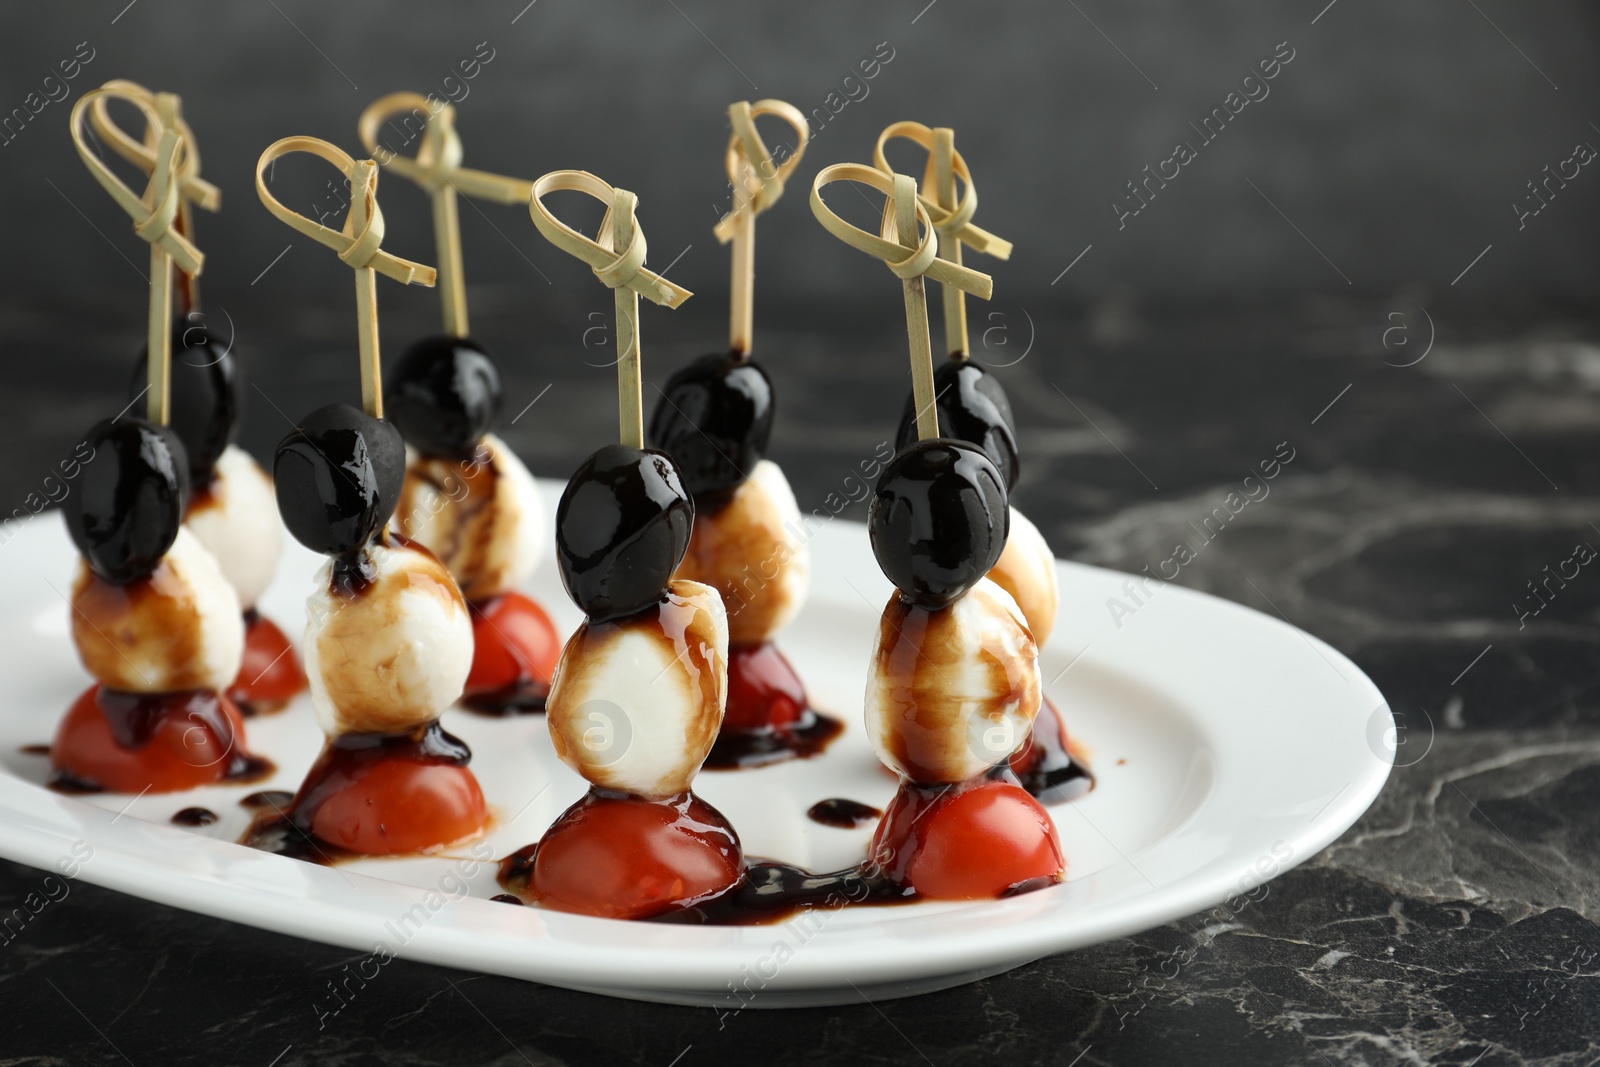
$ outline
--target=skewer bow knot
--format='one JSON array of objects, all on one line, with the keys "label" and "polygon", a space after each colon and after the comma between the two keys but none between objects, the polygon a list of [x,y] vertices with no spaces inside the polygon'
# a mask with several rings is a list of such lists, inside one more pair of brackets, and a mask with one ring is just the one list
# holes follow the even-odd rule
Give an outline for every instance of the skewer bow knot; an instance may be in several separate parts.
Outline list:
[{"label": "skewer bow knot", "polygon": [[[553,244],[589,265],[598,280],[611,289],[627,288],[661,305],[675,308],[693,294],[643,267],[647,251],[646,239],[636,219],[637,196],[624,189],[614,188],[602,179],[585,171],[563,170],[547,173],[534,182],[529,212],[540,233]],[[542,201],[551,191],[580,191],[608,205],[596,239],[586,237],[556,219]],[[628,218],[630,235],[625,248],[615,248],[615,220],[620,217]]]},{"label": "skewer bow knot", "polygon": [[[993,294],[991,277],[937,257],[934,228],[925,202],[918,196],[916,180],[906,175],[883,172],[861,164],[841,163],[824,168],[816,177],[811,192],[811,207],[819,222],[838,239],[882,261],[902,280],[926,276],[987,300]],[[824,202],[820,194],[823,186],[838,181],[852,181],[875,188],[886,196],[883,225],[879,235],[870,234],[839,217]],[[899,216],[911,205],[912,226],[899,226]]]},{"label": "skewer bow knot", "polygon": [[[786,179],[800,162],[809,138],[809,125],[799,110],[782,100],[766,99],[753,103],[742,101],[731,105],[728,112],[732,129],[725,156],[725,166],[735,194],[733,208],[713,228],[719,243],[726,244],[735,237],[743,214],[758,215],[776,203],[783,193]],[[753,121],[764,114],[782,118],[795,131],[797,147],[780,162],[775,162]]]},{"label": "skewer bow knot", "polygon": [[[948,129],[935,130],[919,122],[903,121],[892,124],[882,131],[874,148],[874,166],[885,174],[893,174],[885,155],[885,145],[892,139],[903,138],[927,148],[929,155],[918,198],[935,230],[952,237],[976,251],[1004,260],[1010,257],[1013,247],[1011,243],[972,224],[978,201],[975,186],[964,158],[950,143],[951,134]],[[953,178],[961,183],[961,196],[953,208],[944,208],[931,193],[937,190],[936,179],[941,152],[948,152],[948,164]]]},{"label": "skewer bow knot", "polygon": [[[431,193],[450,187],[460,194],[510,204],[527,202],[531,193],[531,182],[461,166],[463,147],[455,122],[454,106],[414,92],[402,91],[383,96],[368,106],[359,118],[358,131],[365,150],[385,168],[414,182]],[[379,143],[378,135],[384,124],[407,137],[407,143],[417,135],[416,123],[423,123],[416,156],[410,158]],[[398,127],[393,120],[402,115]]]},{"label": "skewer bow knot", "polygon": [[207,211],[217,211],[220,207],[221,192],[217,187],[200,177],[201,158],[192,130],[182,115],[180,97],[168,92],[158,93],[130,80],[115,79],[102,86],[107,92],[95,97],[90,105],[89,118],[92,129],[116,154],[151,175],[157,167],[156,150],[160,141],[161,126],[147,124],[142,138],[134,138],[113,120],[108,105],[112,97],[149,103],[162,119],[161,125],[174,128],[180,133],[181,146],[174,168],[181,198]]},{"label": "skewer bow knot", "polygon": [[[93,176],[133,220],[133,229],[141,239],[158,246],[171,257],[174,264],[189,275],[199,275],[205,256],[184,236],[172,227],[180,206],[180,161],[184,153],[185,139],[179,128],[164,122],[154,100],[145,98],[112,84],[93,90],[79,98],[71,114],[70,127],[76,149]],[[84,136],[84,117],[92,106],[108,96],[131,102],[143,112],[151,131],[155,131],[153,148],[149,149],[152,162],[148,183],[142,196],[136,194],[116,176],[90,146]]]},{"label": "skewer bow knot", "polygon": [[[260,157],[256,173],[256,189],[263,204],[277,218],[297,231],[334,250],[342,262],[355,269],[370,268],[402,283],[432,286],[435,280],[434,268],[392,254],[380,249],[386,226],[376,196],[379,167],[373,160],[356,160],[329,142],[309,136],[283,138],[270,146]],[[317,156],[334,165],[349,179],[353,203],[341,230],[336,231],[290,209],[277,200],[267,188],[266,176],[269,166],[279,157],[301,151]]]}]

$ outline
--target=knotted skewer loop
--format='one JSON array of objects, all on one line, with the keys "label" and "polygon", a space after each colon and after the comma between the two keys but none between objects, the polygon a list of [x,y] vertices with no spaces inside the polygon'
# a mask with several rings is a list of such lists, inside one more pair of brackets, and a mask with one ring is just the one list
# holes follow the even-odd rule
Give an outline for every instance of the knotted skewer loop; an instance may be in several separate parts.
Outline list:
[{"label": "knotted skewer loop", "polygon": [[[637,196],[627,190],[615,188],[593,174],[573,169],[550,172],[534,181],[529,211],[539,232],[552,244],[588,264],[597,278],[613,290],[616,322],[620,439],[625,446],[643,448],[641,380],[639,353],[638,297],[642,295],[658,304],[675,308],[693,294],[643,268],[648,245],[636,219]],[[545,196],[554,191],[579,191],[608,205],[596,239],[586,238],[554,217],[542,201]]]},{"label": "knotted skewer loop", "polygon": [[[747,357],[752,343],[755,217],[780,199],[786,180],[799,163],[809,139],[809,125],[800,111],[782,100],[768,99],[751,103],[743,101],[731,105],[728,112],[733,132],[725,152],[725,164],[734,196],[733,209],[717,223],[714,233],[720,243],[733,243],[730,300],[730,351]],[[759,116],[778,116],[794,130],[798,147],[780,163],[774,161],[753,121]]]},{"label": "knotted skewer loop", "polygon": [[[992,293],[991,277],[936,257],[932,228],[926,206],[918,199],[916,180],[901,174],[888,174],[856,163],[833,164],[818,173],[811,189],[810,204],[815,217],[829,232],[851,246],[884,261],[894,274],[902,279],[919,439],[925,440],[939,436],[933,381],[931,350],[923,277],[930,277],[987,300]],[[877,237],[845,221],[825,205],[820,194],[822,187],[839,180],[855,181],[878,190],[886,196],[882,228]]]},{"label": "knotted skewer loop", "polygon": [[[151,100],[115,86],[104,86],[81,96],[70,114],[69,127],[77,151],[93,176],[133,221],[133,231],[150,245],[149,298],[147,312],[147,418],[164,426],[170,419],[170,367],[172,332],[172,269],[174,264],[191,277],[200,273],[205,257],[172,225],[178,216],[180,201],[179,161],[185,150],[177,116],[177,97],[166,94]],[[143,113],[154,143],[150,150],[151,167],[144,195],[135,195],[92,149],[85,138],[84,119],[96,102],[112,97],[129,101]]]},{"label": "knotted skewer loop", "polygon": [[[461,167],[462,145],[455,127],[454,107],[413,92],[394,92],[371,103],[360,116],[358,130],[363,146],[381,166],[413,181],[429,193],[432,204],[444,329],[451,336],[464,337],[469,332],[460,241],[457,194],[476,196],[507,204],[528,202],[533,192],[531,182]],[[402,113],[407,127],[416,120],[425,123],[415,158],[402,155],[379,144],[380,127]],[[408,130],[408,142],[417,131]]]},{"label": "knotted skewer loop", "polygon": [[[200,154],[193,132],[182,115],[181,99],[173,93],[158,93],[129,80],[115,79],[102,86],[120,96],[146,101],[155,107],[165,126],[176,129],[181,137],[181,147],[174,169],[180,184],[176,231],[192,241],[194,234],[191,205],[213,213],[220,209],[221,192],[218,188],[200,177]],[[108,104],[112,96],[108,94],[95,97],[89,111],[90,127],[118,155],[149,175],[154,174],[160,129],[147,122],[141,139],[132,136],[113,121]],[[200,300],[196,275],[185,271],[181,275],[189,310],[195,310]]]},{"label": "knotted skewer loop", "polygon": [[[372,159],[358,161],[327,141],[305,135],[280,139],[264,151],[257,163],[256,190],[264,206],[278,219],[303,234],[334,250],[341,261],[355,270],[363,403],[367,414],[380,419],[383,413],[375,282],[375,273],[381,273],[404,284],[435,285],[435,269],[385,252],[380,247],[384,232],[384,220],[376,198],[378,166]],[[267,168],[278,158],[301,151],[328,161],[349,179],[352,200],[342,230],[335,231],[282,205],[266,187]]]},{"label": "knotted skewer loop", "polygon": [[[964,158],[953,148],[953,131],[948,128],[930,128],[918,122],[903,121],[892,124],[880,134],[874,149],[874,165],[885,174],[893,173],[885,157],[885,145],[894,138],[903,138],[927,148],[929,156],[922,181],[921,202],[927,211],[933,228],[938,232],[939,256],[960,265],[963,243],[976,251],[1004,260],[1011,256],[1012,244],[972,224],[978,201],[975,186]],[[966,359],[969,350],[964,295],[946,286],[943,303],[946,345],[953,359]],[[959,200],[956,193],[957,179],[963,184]]]}]

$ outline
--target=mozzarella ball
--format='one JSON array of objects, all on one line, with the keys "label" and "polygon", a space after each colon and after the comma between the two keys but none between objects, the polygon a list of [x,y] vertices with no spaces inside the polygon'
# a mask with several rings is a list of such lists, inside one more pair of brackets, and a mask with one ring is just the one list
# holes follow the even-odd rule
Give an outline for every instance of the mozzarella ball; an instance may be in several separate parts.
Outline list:
[{"label": "mozzarella ball", "polygon": [[725,709],[727,620],[717,591],[700,583],[679,579],[669,582],[667,595],[658,608],[611,622],[582,624],[564,649],[545,708],[554,748],[562,760],[596,786],[653,798],[669,797],[687,791],[717,736]]},{"label": "mozzarella ball", "polygon": [[535,480],[514,452],[493,434],[485,434],[473,459],[459,460],[423,457],[412,450],[394,524],[400,533],[432,550],[448,567],[468,601],[480,601],[517,588],[534,572],[552,536]]},{"label": "mozzarella ball", "polygon": [[762,459],[724,505],[711,512],[697,511],[689,548],[677,571],[678,576],[712,586],[721,596],[727,612],[730,643],[735,646],[757,645],[770,639],[800,612],[809,591],[810,559],[808,542],[801,537],[800,513],[792,491],[779,465]]},{"label": "mozzarella ball", "polygon": [[314,707],[323,730],[331,737],[351,733],[402,733],[430,722],[461,696],[472,663],[474,644],[468,608],[445,567],[428,551],[398,543],[373,546],[366,550],[375,572],[370,582],[353,591],[333,587],[333,560],[318,571],[316,589],[309,598],[304,658]]},{"label": "mozzarella ball", "polygon": [[238,675],[245,635],[239,599],[218,563],[187,528],[180,528],[175,542],[152,573],[126,585],[114,585],[99,578],[80,560],[71,595],[73,638],[83,664],[102,686],[127,692],[158,693],[196,689],[224,691]]},{"label": "mozzarella ball", "polygon": [[1012,754],[1029,733],[1042,697],[1036,644],[1013,598],[986,577],[954,603],[936,610],[920,608],[896,594],[883,613],[866,691],[865,718],[867,733],[880,759],[892,770],[919,784],[960,783],[983,773]]},{"label": "mozzarella ball", "polygon": [[1002,556],[987,576],[1011,595],[1021,610],[1038,645],[1045,645],[1053,629],[1059,605],[1059,590],[1054,556],[1037,527],[1012,506],[1010,510],[1010,533]]},{"label": "mozzarella ball", "polygon": [[272,580],[282,547],[282,532],[272,480],[248,453],[230,444],[217,460],[211,485],[194,493],[185,516],[185,525],[215,558],[245,609],[252,608]]}]

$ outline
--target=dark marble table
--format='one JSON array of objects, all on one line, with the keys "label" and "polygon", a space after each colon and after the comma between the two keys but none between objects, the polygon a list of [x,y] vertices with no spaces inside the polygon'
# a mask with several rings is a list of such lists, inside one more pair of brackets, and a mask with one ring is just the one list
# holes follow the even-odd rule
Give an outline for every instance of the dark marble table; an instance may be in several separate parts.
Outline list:
[{"label": "dark marble table", "polygon": [[[1088,308],[998,306],[982,356],[1004,368],[1027,455],[1017,499],[1064,557],[1132,572],[1158,561],[1256,465],[1286,442],[1295,455],[1267,499],[1244,510],[1181,574],[1181,582],[1287,618],[1341,648],[1378,681],[1405,726],[1399,766],[1371,811],[1341,840],[1282,877],[1226,924],[1196,917],[932,996],[836,1008],[736,1015],[627,1002],[398,961],[321,1029],[313,1003],[352,953],[178,911],[80,882],[0,949],[0,1064],[642,1064],[1061,1064],[1595,1064],[1600,1051],[1600,574],[1588,568],[1536,601],[1530,590],[1600,534],[1600,319],[1568,308],[1449,305],[1419,292],[1380,299],[1158,311],[1115,298]],[[893,301],[867,309],[764,308],[762,346],[783,398],[774,451],[810,509],[893,429],[907,377]],[[56,301],[0,302],[6,381],[0,403],[6,457],[0,499],[17,507],[95,416],[114,411],[140,308],[120,299],[116,317]],[[612,432],[611,371],[589,306],[487,288],[473,293],[479,334],[502,353],[510,375],[504,433],[540,474],[562,476]],[[229,307],[253,376],[244,443],[263,455],[298,414],[336,392],[356,395],[345,300],[305,308]],[[712,299],[674,315],[646,312],[646,376],[658,379],[721,333],[720,306]],[[0,863],[0,915],[39,884],[42,872]],[[398,306],[386,333],[402,340],[431,326],[427,301]]]}]

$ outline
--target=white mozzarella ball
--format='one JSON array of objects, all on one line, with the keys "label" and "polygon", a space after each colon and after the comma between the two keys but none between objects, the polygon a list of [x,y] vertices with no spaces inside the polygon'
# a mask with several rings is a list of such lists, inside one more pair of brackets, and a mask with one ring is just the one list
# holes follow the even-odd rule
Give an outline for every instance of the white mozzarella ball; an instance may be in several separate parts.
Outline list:
[{"label": "white mozzarella ball", "polygon": [[866,691],[865,718],[868,736],[881,760],[892,770],[920,784],[958,783],[979,775],[1009,756],[1029,734],[1042,697],[1036,644],[1014,599],[996,584],[984,578],[955,603],[933,612],[911,605],[896,593],[883,613]]},{"label": "white mozzarella ball", "polygon": [[283,533],[271,479],[245,450],[229,445],[216,462],[213,482],[192,499],[184,523],[216,560],[246,609],[253,607],[272,580],[281,550]]},{"label": "white mozzarella ball", "polygon": [[309,598],[304,658],[313,703],[323,730],[331,737],[351,733],[400,733],[428,723],[459,698],[472,665],[474,645],[468,609],[449,573],[430,552],[397,544],[368,549],[376,573],[369,584],[349,595],[332,587],[333,560],[318,571],[316,589]]},{"label": "white mozzarella ball", "polygon": [[175,542],[152,573],[127,585],[115,585],[98,579],[80,559],[71,596],[73,638],[84,666],[104,687],[128,692],[155,693],[200,689],[224,691],[238,675],[243,649],[244,630],[239,599],[217,562],[188,530],[180,527]]},{"label": "white mozzarella ball", "polygon": [[1027,621],[1036,643],[1042,647],[1053,630],[1059,606],[1059,588],[1053,553],[1035,525],[1013,507],[1010,511],[1010,533],[1002,556],[986,576],[1011,594]]}]

